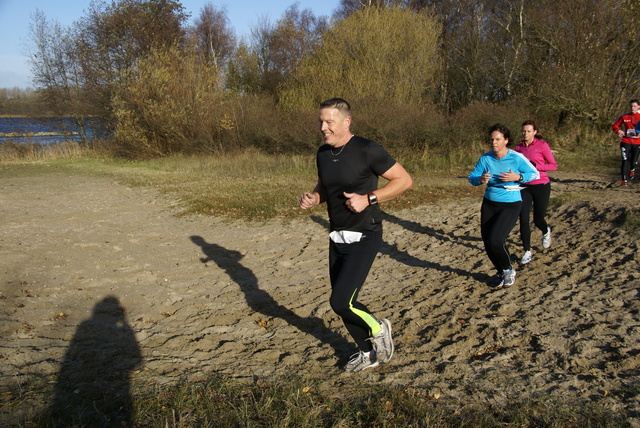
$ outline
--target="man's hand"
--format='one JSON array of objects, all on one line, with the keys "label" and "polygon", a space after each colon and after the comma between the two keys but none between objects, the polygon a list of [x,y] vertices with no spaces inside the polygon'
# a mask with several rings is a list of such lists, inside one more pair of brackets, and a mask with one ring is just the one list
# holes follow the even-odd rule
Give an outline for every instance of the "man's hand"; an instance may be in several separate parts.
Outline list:
[{"label": "man's hand", "polygon": [[316,193],[303,193],[300,198],[299,201],[299,207],[302,209],[307,209],[315,206],[319,204],[319,195]]},{"label": "man's hand", "polygon": [[345,203],[348,209],[355,213],[361,212],[369,206],[369,200],[367,195],[362,195],[354,193],[349,193],[343,192],[344,196],[348,199]]}]

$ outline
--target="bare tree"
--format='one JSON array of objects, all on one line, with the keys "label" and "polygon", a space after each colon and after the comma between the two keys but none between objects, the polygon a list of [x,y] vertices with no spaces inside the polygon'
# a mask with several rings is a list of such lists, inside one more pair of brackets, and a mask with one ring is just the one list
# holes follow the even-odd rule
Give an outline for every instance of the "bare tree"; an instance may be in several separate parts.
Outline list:
[{"label": "bare tree", "polygon": [[80,130],[82,142],[87,142],[85,129],[86,121],[85,116],[91,113],[90,107],[84,103],[84,89],[82,85],[82,78],[80,70],[73,54],[73,42],[69,33],[62,28],[58,22],[49,22],[41,11],[37,10],[33,15],[30,27],[30,39],[32,43],[29,52],[32,71],[39,96],[52,114],[60,118],[61,129],[66,133],[67,129],[64,117],[73,117]]},{"label": "bare tree", "polygon": [[218,9],[209,2],[201,9],[200,14],[189,31],[195,42],[197,49],[206,59],[219,66],[224,67],[231,56],[236,46],[236,37],[233,31],[230,27],[226,9]]},{"label": "bare tree", "polygon": [[402,0],[341,0],[338,7],[334,13],[334,17],[337,19],[341,19],[346,18],[356,11],[372,7],[383,8],[398,6],[402,6],[405,2]]},{"label": "bare tree", "polygon": [[229,81],[244,85],[244,89],[251,87],[260,91],[275,94],[279,86],[289,78],[296,68],[300,60],[314,51],[321,41],[328,24],[326,17],[316,17],[311,10],[307,9],[301,11],[297,3],[288,8],[280,19],[274,25],[266,18],[261,18],[256,27],[252,28],[251,34],[252,38],[250,45],[241,46],[230,68]]},{"label": "bare tree", "polygon": [[531,72],[527,76],[531,83],[531,97],[539,108],[557,114],[561,122],[567,115],[602,124],[607,123],[614,114],[640,91],[640,64],[637,54],[640,50],[640,39],[638,35],[637,20],[631,19],[634,3],[639,10],[637,0],[622,1],[614,0],[574,0],[563,2],[548,0],[537,0],[525,3],[529,22],[529,28],[527,68]]}]

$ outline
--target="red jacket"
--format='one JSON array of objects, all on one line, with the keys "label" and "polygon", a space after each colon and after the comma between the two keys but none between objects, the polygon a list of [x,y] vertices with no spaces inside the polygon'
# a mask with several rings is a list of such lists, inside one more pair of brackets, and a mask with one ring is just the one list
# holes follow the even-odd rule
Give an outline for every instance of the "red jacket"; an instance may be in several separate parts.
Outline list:
[{"label": "red jacket", "polygon": [[625,132],[625,136],[621,138],[621,143],[627,143],[631,144],[640,145],[640,136],[633,137],[629,136],[628,130],[634,130],[636,126],[640,120],[640,112],[636,112],[635,114],[629,112],[620,116],[612,125],[612,129],[614,133],[618,133],[619,130],[623,130]]}]

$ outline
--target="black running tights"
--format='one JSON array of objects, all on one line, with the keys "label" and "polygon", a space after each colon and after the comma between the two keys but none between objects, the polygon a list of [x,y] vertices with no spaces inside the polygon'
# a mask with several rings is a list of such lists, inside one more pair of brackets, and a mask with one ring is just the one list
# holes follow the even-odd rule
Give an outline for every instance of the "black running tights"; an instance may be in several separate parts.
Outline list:
[{"label": "black running tights", "polygon": [[620,145],[622,159],[621,168],[621,172],[622,180],[628,180],[630,171],[635,169],[636,164],[640,153],[640,145],[636,144],[622,143]]},{"label": "black running tights", "polygon": [[529,251],[531,248],[531,239],[530,212],[533,205],[533,220],[535,225],[544,235],[548,230],[548,225],[545,218],[550,197],[551,187],[549,183],[526,186],[521,190],[522,204],[520,215],[520,233],[524,251]]},{"label": "black running tights", "polygon": [[370,269],[381,246],[382,240],[382,227],[377,230],[364,232],[363,237],[359,242],[348,244],[337,244],[330,241],[329,261],[330,265],[330,277],[332,289],[330,304],[334,312],[342,318],[345,326],[361,351],[366,352],[372,350],[372,344],[368,337],[379,332],[380,328],[378,321],[363,304],[357,301],[359,292],[367,277]]},{"label": "black running tights", "polygon": [[521,208],[522,202],[520,201],[508,203],[496,202],[484,198],[481,207],[481,233],[487,255],[498,273],[502,273],[502,270],[511,269],[511,263],[510,254],[506,245],[506,240],[509,234],[514,227],[518,219]]}]

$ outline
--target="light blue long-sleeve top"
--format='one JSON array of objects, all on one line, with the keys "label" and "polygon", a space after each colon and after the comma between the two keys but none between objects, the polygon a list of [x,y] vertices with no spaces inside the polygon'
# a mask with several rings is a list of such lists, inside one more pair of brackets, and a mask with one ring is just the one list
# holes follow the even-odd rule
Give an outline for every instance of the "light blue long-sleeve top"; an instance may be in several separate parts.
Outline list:
[{"label": "light blue long-sleeve top", "polygon": [[501,159],[496,158],[493,150],[487,152],[482,155],[469,175],[468,180],[472,185],[477,186],[481,185],[480,179],[482,175],[489,171],[491,174],[491,178],[487,185],[484,197],[492,201],[499,202],[516,202],[522,200],[519,189],[517,188],[518,182],[504,182],[500,180],[499,175],[504,172],[512,171],[518,174],[521,174],[523,178],[522,182],[529,182],[540,178],[539,173],[533,165],[521,154],[511,149],[509,149],[507,154]]}]

